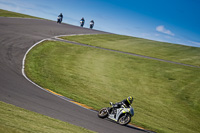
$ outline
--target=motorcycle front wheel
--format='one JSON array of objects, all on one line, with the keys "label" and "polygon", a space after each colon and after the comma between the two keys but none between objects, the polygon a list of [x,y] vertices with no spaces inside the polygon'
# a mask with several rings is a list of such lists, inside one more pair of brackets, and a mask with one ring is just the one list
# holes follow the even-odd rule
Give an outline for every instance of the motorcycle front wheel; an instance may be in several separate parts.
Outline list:
[{"label": "motorcycle front wheel", "polygon": [[102,108],[98,113],[98,117],[102,118],[106,118],[108,115],[108,113],[107,108]]},{"label": "motorcycle front wheel", "polygon": [[130,114],[125,114],[123,115],[119,118],[118,123],[121,125],[126,125],[131,121],[131,117]]}]

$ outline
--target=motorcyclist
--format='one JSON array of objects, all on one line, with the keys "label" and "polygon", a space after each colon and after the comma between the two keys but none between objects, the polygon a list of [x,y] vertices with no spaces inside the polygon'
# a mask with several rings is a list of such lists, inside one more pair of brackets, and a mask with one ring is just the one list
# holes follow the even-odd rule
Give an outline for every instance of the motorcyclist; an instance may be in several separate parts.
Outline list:
[{"label": "motorcyclist", "polygon": [[90,22],[90,28],[92,29],[94,25],[94,21],[92,19]]},{"label": "motorcyclist", "polygon": [[57,17],[60,17],[60,24],[62,22],[63,16],[61,12],[60,15]]},{"label": "motorcyclist", "polygon": [[85,22],[85,19],[82,17],[81,21],[80,19],[81,26],[82,28]]},{"label": "motorcyclist", "polygon": [[131,105],[133,101],[133,97],[131,96],[130,96],[126,99],[125,99],[122,101],[114,104],[111,102],[109,103],[113,106],[113,110],[111,107],[110,112],[112,113],[113,112],[118,108],[124,107],[127,108],[131,106],[129,105]]}]

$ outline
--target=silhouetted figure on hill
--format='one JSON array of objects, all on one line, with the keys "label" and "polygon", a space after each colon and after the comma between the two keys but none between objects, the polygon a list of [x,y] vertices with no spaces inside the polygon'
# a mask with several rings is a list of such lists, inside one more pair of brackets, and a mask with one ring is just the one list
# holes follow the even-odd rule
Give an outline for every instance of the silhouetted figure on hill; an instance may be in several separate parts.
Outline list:
[{"label": "silhouetted figure on hill", "polygon": [[85,19],[83,17],[80,21],[80,26],[83,27],[85,22]]},{"label": "silhouetted figure on hill", "polygon": [[94,21],[92,19],[90,22],[90,28],[92,29],[94,26]]},{"label": "silhouetted figure on hill", "polygon": [[63,16],[61,12],[57,19],[57,23],[61,23],[63,19]]}]

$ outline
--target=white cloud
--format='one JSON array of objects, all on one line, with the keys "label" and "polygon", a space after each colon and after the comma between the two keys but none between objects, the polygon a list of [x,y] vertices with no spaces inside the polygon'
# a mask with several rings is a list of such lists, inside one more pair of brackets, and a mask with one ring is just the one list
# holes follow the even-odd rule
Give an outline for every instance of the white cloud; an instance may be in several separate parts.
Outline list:
[{"label": "white cloud", "polygon": [[156,27],[156,31],[166,34],[173,36],[176,35],[170,31],[171,30],[166,29],[163,25],[160,25]]}]

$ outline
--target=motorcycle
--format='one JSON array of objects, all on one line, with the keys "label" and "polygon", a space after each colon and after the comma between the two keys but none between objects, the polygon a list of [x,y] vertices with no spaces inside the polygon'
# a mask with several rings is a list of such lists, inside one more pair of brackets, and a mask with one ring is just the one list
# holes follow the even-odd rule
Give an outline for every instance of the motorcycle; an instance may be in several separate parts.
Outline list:
[{"label": "motorcycle", "polygon": [[115,109],[112,103],[113,102],[110,102],[111,108],[110,107],[106,107],[101,109],[100,110],[98,113],[98,117],[101,118],[108,118],[115,121],[121,125],[126,125],[131,121],[131,117],[134,116],[134,110],[131,106],[127,108],[126,109],[124,105],[123,104],[121,108],[119,108]]},{"label": "motorcycle", "polygon": [[84,21],[82,19],[80,22],[80,26],[83,27],[84,23]]},{"label": "motorcycle", "polygon": [[57,19],[57,23],[61,23],[61,18],[60,15]]},{"label": "motorcycle", "polygon": [[92,29],[94,25],[94,23],[92,22],[90,22],[90,28]]}]

